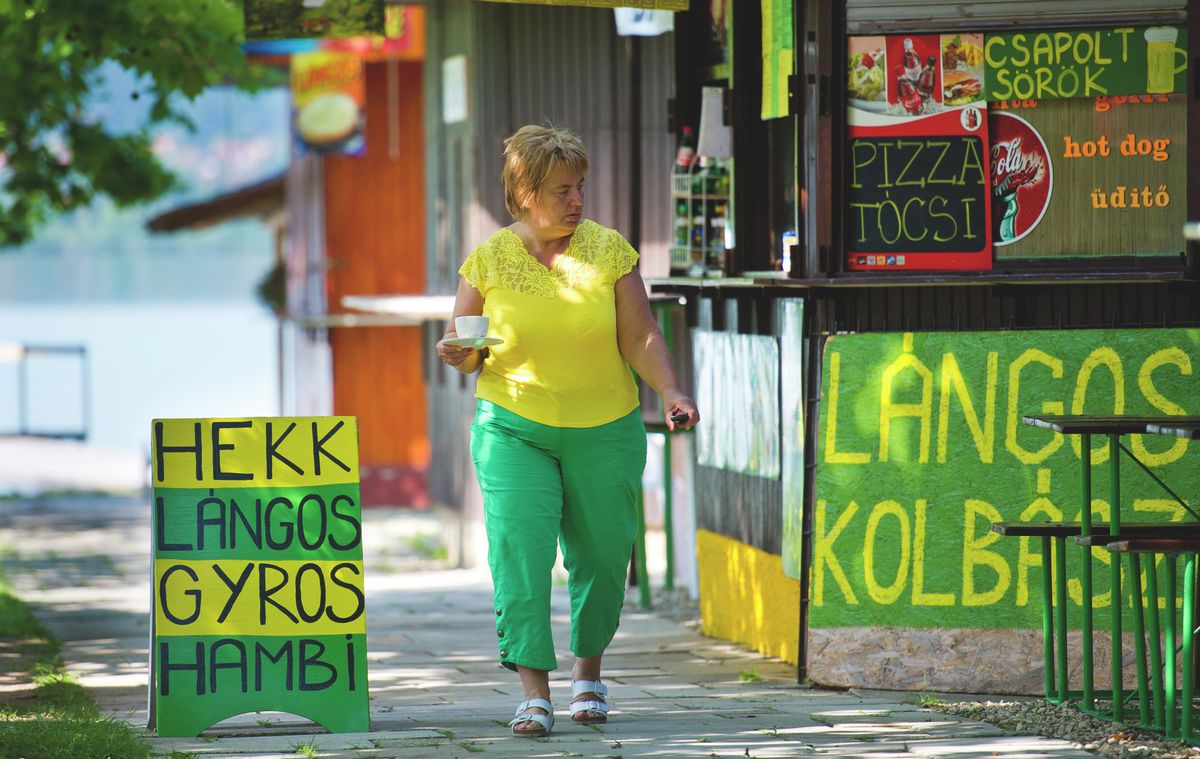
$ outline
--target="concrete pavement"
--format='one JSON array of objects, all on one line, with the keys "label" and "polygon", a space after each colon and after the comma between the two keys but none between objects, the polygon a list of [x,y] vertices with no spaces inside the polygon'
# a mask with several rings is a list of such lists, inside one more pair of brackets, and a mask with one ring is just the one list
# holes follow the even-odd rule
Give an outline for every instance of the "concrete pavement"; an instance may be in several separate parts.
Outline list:
[{"label": "concrete pavement", "polygon": [[[558,723],[549,739],[512,738],[505,724],[522,696],[516,676],[497,665],[490,585],[486,572],[440,569],[427,550],[440,529],[434,517],[407,512],[367,510],[364,531],[372,731],[358,734],[327,734],[314,724],[283,713],[258,713],[232,718],[192,739],[149,737],[156,753],[178,757],[565,757],[803,757],[1092,757],[1090,753],[1057,739],[1008,735],[994,726],[919,709],[915,694],[842,692],[798,686],[792,666],[701,635],[687,615],[628,610],[605,662],[613,711],[608,725],[589,727],[572,725],[566,710],[570,697],[566,588],[556,584],[553,607],[561,670],[551,676]],[[64,643],[66,665],[96,697],[102,710],[142,728],[146,721],[150,538],[148,498],[68,497],[0,500],[0,559],[14,587]]]}]

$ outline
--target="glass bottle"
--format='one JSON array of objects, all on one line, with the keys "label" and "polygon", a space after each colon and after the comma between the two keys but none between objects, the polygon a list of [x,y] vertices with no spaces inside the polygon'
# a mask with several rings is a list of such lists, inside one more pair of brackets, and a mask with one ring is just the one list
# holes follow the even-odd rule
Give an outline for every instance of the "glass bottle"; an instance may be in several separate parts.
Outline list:
[{"label": "glass bottle", "polygon": [[914,83],[918,80],[921,72],[921,63],[918,54],[915,52],[913,42],[910,38],[903,39],[903,47],[902,64],[904,68],[906,76]]},{"label": "glass bottle", "polygon": [[690,126],[684,126],[681,131],[681,135],[678,142],[675,163],[676,169],[682,171],[687,171],[690,167],[695,158],[696,147],[697,143],[694,128]]},{"label": "glass bottle", "polygon": [[921,71],[917,87],[923,101],[927,103],[934,95],[936,80],[936,58],[932,55],[928,57],[925,68]]}]

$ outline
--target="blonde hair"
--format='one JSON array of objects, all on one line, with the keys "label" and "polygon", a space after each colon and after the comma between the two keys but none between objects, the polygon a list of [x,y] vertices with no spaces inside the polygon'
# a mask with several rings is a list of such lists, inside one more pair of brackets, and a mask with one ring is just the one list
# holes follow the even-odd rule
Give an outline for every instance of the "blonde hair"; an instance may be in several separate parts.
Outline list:
[{"label": "blonde hair", "polygon": [[588,156],[582,141],[573,131],[552,126],[525,125],[504,141],[504,162],[501,174],[504,187],[506,208],[513,218],[519,220],[526,214],[523,201],[528,202],[541,188],[553,170],[563,166],[584,174],[588,169]]}]

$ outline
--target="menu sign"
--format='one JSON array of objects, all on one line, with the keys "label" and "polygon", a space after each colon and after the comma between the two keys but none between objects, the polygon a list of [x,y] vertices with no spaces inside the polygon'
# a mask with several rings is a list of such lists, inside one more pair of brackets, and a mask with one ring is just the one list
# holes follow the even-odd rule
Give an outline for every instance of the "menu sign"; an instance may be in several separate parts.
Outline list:
[{"label": "menu sign", "polygon": [[1072,258],[1176,255],[1183,249],[1178,231],[1185,218],[1187,116],[1183,93],[1188,75],[1185,29],[1177,26],[1143,26],[1095,30],[1029,31],[998,34],[912,35],[851,37],[848,46],[848,268],[854,270],[898,269],[989,270],[994,259]]},{"label": "menu sign", "polygon": [[849,268],[860,270],[893,269],[925,270],[990,268],[991,250],[988,163],[989,150],[986,105],[982,100],[982,38],[978,35],[854,37],[850,40],[849,179]]},{"label": "menu sign", "polygon": [[354,417],[288,417],[228,419],[159,419],[153,421],[153,581],[150,664],[150,725],[161,736],[192,736],[230,716],[257,711],[283,711],[313,720],[333,732],[362,732],[369,729],[365,612],[357,425]]},{"label": "menu sign", "polygon": [[987,35],[984,56],[988,100],[1067,98],[1184,92],[1187,84],[1187,32],[1182,26],[1157,26],[1086,30],[1002,33]]},{"label": "menu sign", "polygon": [[1082,101],[1048,100],[1021,102],[994,107],[989,115],[992,150],[993,218],[997,220],[994,242],[996,259],[1171,255],[1181,252],[1184,244],[1179,232],[1186,219],[1186,104],[1183,95],[1159,95],[1099,97]]}]

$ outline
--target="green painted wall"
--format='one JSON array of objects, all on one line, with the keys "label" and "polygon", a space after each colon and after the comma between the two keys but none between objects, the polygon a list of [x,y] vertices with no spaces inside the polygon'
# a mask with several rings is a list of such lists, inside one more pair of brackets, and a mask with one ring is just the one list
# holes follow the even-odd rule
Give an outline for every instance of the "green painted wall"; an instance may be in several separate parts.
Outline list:
[{"label": "green painted wall", "polygon": [[[1077,521],[1080,513],[1080,459],[1076,440],[1020,423],[1021,415],[1042,413],[1135,414],[1200,414],[1200,329],[1155,329],[853,335],[832,337],[825,346],[814,502],[810,621],[811,627],[1040,627],[1040,540],[1002,538],[988,530],[992,521],[1043,520]],[[1184,440],[1147,435],[1126,437],[1125,444],[1184,497],[1194,497],[1200,478],[1200,454]],[[1160,521],[1183,519],[1187,514],[1133,463],[1123,460],[1121,472],[1123,518]],[[1093,438],[1093,512],[1107,517],[1109,486],[1107,441]],[[1082,553],[1071,545],[1067,555],[1071,611],[1079,608],[1078,568]],[[1108,607],[1109,571],[1105,565],[1095,573],[1096,607]],[[1107,552],[1097,548],[1098,561],[1108,562]]]}]

